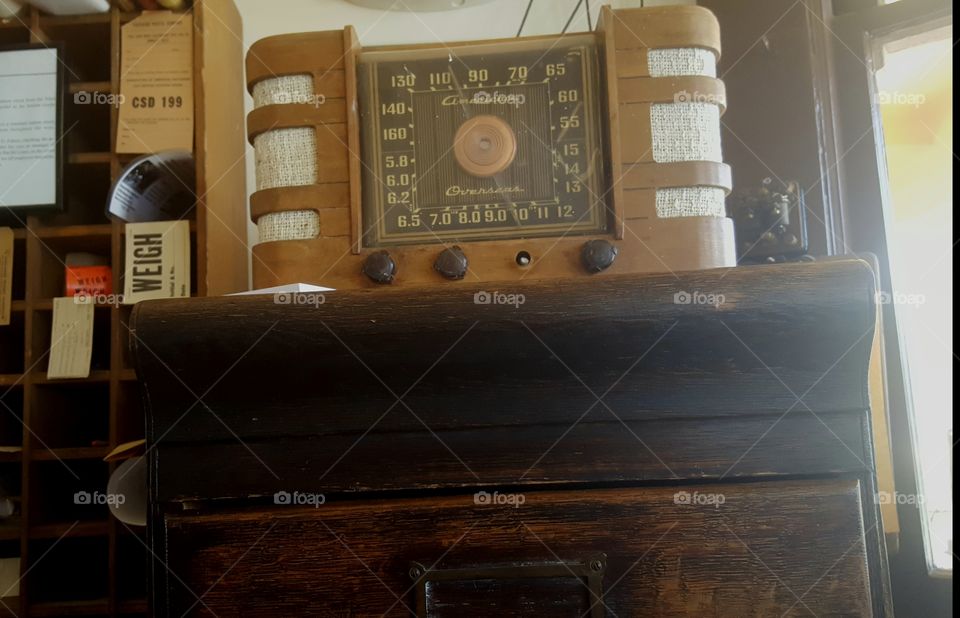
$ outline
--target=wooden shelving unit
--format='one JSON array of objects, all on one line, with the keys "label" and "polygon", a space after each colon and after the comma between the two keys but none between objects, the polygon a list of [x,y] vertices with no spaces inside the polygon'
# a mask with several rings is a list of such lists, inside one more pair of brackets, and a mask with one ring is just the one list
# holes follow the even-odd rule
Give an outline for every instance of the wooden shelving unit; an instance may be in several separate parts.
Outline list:
[{"label": "wooden shelving unit", "polygon": [[[112,264],[114,292],[122,292],[124,225],[105,216],[109,188],[133,156],[114,154],[118,109],[112,105],[77,105],[73,95],[80,92],[118,93],[120,89],[120,26],[138,16],[115,6],[109,13],[70,17],[49,16],[33,10],[13,20],[0,20],[0,44],[62,42],[68,85],[65,102],[64,212],[0,219],[0,224],[15,228],[12,324],[0,329],[0,489],[19,505],[19,515],[0,520],[0,559],[20,556],[20,588],[0,597],[0,616],[134,616],[147,614],[147,555],[145,530],[130,528],[110,517],[106,506],[75,504],[75,492],[105,492],[107,480],[117,464],[103,462],[103,457],[118,444],[143,437],[144,421],[140,391],[128,351],[130,335],[127,326],[132,306],[96,305],[91,373],[85,380],[51,380],[47,377],[53,298],[65,295],[64,257],[68,252],[81,251],[103,255]],[[191,218],[192,295],[215,294],[246,289],[247,264],[233,264],[225,275],[222,266],[208,264],[208,247],[223,254],[215,262],[226,262],[245,251],[245,215],[235,218],[231,210],[244,207],[245,177],[242,163],[227,171],[240,155],[234,151],[245,140],[240,129],[235,140],[219,139],[211,146],[197,139],[198,203]],[[231,0],[197,0],[193,7],[195,22],[195,75],[200,75],[205,60],[235,57],[235,66],[223,68],[229,72],[243,72],[239,17]],[[236,110],[223,112],[224,102],[203,97],[204,84],[197,84],[196,122],[198,130],[216,131],[220,123],[243,122],[242,76],[228,77],[237,82]],[[224,23],[201,15],[206,7]]]}]

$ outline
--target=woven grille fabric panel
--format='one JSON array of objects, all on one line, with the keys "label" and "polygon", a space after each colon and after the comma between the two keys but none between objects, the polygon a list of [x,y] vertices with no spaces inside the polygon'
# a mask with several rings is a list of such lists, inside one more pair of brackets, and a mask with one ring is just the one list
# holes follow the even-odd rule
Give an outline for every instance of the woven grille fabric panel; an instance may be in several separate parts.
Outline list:
[{"label": "woven grille fabric panel", "polygon": [[260,81],[254,87],[253,91],[254,107],[257,108],[268,105],[303,103],[311,103],[315,97],[313,79],[310,74],[299,74],[297,75],[289,75]]},{"label": "woven grille fabric panel", "polygon": [[[720,135],[720,111],[718,106],[709,102],[677,101],[671,104],[661,103],[651,105],[651,128],[654,160],[659,163],[686,161],[705,161],[722,162]],[[668,218],[698,216],[725,216],[725,192],[720,187],[667,187],[656,191],[656,210],[658,218]],[[710,50],[698,48],[650,49],[647,55],[650,77],[695,76],[716,77],[716,57]],[[687,93],[693,98],[698,93]]]},{"label": "woven grille fabric panel", "polygon": [[648,53],[648,63],[650,77],[685,76],[699,76],[716,77],[716,58],[712,51],[700,48],[671,48],[667,49],[651,49]]},{"label": "woven grille fabric panel", "polygon": [[709,216],[722,217],[726,216],[725,205],[725,192],[723,188],[698,186],[660,189],[656,190],[656,210],[658,218],[667,218],[701,216]]},{"label": "woven grille fabric panel", "polygon": [[682,103],[653,104],[650,111],[654,162],[661,163],[688,161],[705,161],[722,162],[719,107],[713,103],[686,102]]},{"label": "woven grille fabric panel", "polygon": [[280,240],[299,240],[316,238],[320,232],[319,214],[312,210],[282,212],[265,214],[259,218],[257,224],[260,242],[268,242]]},{"label": "woven grille fabric panel", "polygon": [[286,128],[266,132],[259,135],[254,139],[257,185],[257,190],[288,186],[299,186],[312,184],[317,181],[316,134],[314,128]]},{"label": "woven grille fabric panel", "polygon": [[[256,137],[254,141],[258,190],[280,187],[314,184],[317,179],[316,148],[316,134],[313,128],[289,128],[267,132]],[[320,233],[319,216],[314,210],[304,210],[266,214],[257,220],[260,242],[316,238]],[[312,75],[298,74],[264,80],[256,84],[253,91],[254,107],[312,102],[315,95]]]}]

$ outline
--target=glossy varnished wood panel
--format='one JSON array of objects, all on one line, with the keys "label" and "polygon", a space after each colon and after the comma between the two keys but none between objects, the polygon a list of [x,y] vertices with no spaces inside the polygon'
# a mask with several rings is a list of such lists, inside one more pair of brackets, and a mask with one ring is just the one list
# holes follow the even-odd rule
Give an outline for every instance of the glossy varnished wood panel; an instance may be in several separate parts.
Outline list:
[{"label": "glossy varnished wood panel", "polygon": [[[179,616],[190,607],[196,615],[292,616],[296,615],[407,616],[415,601],[408,570],[411,560],[441,568],[576,561],[602,550],[607,556],[603,601],[609,616],[792,616],[817,615],[870,616],[868,572],[858,482],[840,480],[560,492],[527,492],[522,505],[477,505],[473,495],[379,503],[328,503],[315,509],[288,507],[204,515],[169,515],[165,523],[171,571],[175,576],[164,615]],[[558,597],[548,592],[532,599],[526,613],[506,611],[496,595],[515,596],[518,590],[507,583],[486,590],[499,615],[581,616],[545,603]],[[432,616],[462,616],[459,605],[479,601],[468,588],[447,596]],[[682,504],[688,495],[691,501],[711,499],[723,504]],[[568,584],[562,590],[564,600],[574,595]],[[204,597],[200,604],[184,585]]]},{"label": "glossy varnished wood panel", "polygon": [[813,415],[806,411],[793,411],[782,419],[762,417],[676,421],[618,422],[605,410],[574,426],[560,425],[528,427],[409,433],[370,432],[361,439],[359,434],[265,441],[251,441],[196,445],[159,444],[154,451],[160,466],[155,479],[157,501],[192,501],[205,499],[270,497],[279,488],[311,488],[316,491],[350,493],[370,491],[452,488],[471,486],[559,484],[577,482],[667,481],[689,479],[829,474],[845,472],[866,473],[870,467],[870,456],[865,447],[862,415]]},{"label": "glossy varnished wood panel", "polygon": [[[651,276],[625,276],[552,283],[484,285],[455,291],[349,291],[326,293],[322,304],[277,304],[273,296],[158,301],[138,304],[133,317],[140,371],[153,402],[147,438],[171,443],[365,431],[376,422],[376,431],[463,429],[504,425],[569,424],[581,417],[600,397],[623,420],[754,415],[781,416],[785,411],[856,412],[868,409],[865,374],[873,324],[873,278],[864,262],[854,261],[764,266]],[[475,304],[476,292],[523,295],[520,305]],[[723,297],[716,305],[676,302],[677,295]]]},{"label": "glossy varnished wood panel", "polygon": [[[539,523],[532,529],[571,552],[604,551],[611,555],[610,576],[637,560],[643,581],[627,578],[611,590],[624,615],[889,615],[885,565],[875,494],[867,377],[875,313],[872,273],[861,260],[838,260],[647,276],[606,276],[573,281],[508,283],[410,291],[350,290],[288,302],[269,297],[176,300],[140,303],[134,313],[138,366],[149,404],[152,533],[157,615],[181,615],[194,600],[168,573],[167,566],[201,592],[236,565],[210,592],[216,614],[314,615],[327,610],[338,615],[381,615],[395,598],[360,566],[354,571],[341,560],[346,551],[333,534],[317,549],[308,540],[328,525],[391,586],[407,585],[405,562],[437,558],[475,524],[482,540],[446,565],[539,560],[526,527],[472,505],[471,491],[522,491],[531,501],[509,514]],[[511,615],[511,611],[583,607],[584,598],[566,581],[438,587],[438,601],[458,615]],[[663,498],[696,482],[703,493],[732,492],[734,509],[712,506],[698,516]],[[673,517],[689,523],[688,534],[675,541],[675,553],[644,564],[656,552],[661,524]],[[327,506],[296,512],[273,506],[278,491],[323,493]],[[524,295],[516,305],[474,303],[479,291]],[[722,534],[725,523],[753,550]],[[781,582],[759,563],[745,564],[748,555],[771,565]],[[495,606],[477,597],[477,589],[495,596]],[[844,537],[853,539],[827,561]],[[266,550],[253,543],[265,532]],[[279,591],[268,599],[261,587]]]}]

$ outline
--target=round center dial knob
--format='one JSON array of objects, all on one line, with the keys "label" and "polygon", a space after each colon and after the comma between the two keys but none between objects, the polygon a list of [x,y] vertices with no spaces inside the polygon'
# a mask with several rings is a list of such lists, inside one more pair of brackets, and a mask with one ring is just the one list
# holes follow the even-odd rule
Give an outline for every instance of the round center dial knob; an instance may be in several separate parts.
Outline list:
[{"label": "round center dial knob", "polygon": [[455,157],[459,165],[469,174],[479,177],[488,177],[502,172],[513,162],[517,148],[516,136],[512,128],[501,118],[490,115],[480,115],[469,119],[460,126],[455,135],[453,148]]}]

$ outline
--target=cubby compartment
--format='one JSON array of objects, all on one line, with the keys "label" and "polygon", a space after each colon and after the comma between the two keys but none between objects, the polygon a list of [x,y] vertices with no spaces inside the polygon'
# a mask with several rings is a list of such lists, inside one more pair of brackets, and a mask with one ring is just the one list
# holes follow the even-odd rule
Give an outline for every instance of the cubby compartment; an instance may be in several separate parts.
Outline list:
[{"label": "cubby compartment", "polygon": [[[4,500],[8,500],[15,504],[14,514],[19,514],[19,505],[21,494],[21,462],[17,461],[0,461],[0,501]],[[6,518],[3,514],[9,511],[9,505],[0,505],[0,525]]]},{"label": "cubby compartment", "polygon": [[[0,459],[0,559],[19,555],[19,543],[14,547],[7,547],[6,542],[13,540],[19,541],[21,521],[21,485],[22,465],[20,461],[10,461]],[[0,586],[0,593],[4,592]]]},{"label": "cubby compartment", "polygon": [[40,18],[40,29],[50,43],[57,43],[63,46],[63,61],[65,65],[64,71],[67,82],[87,82],[110,81],[111,77],[110,37],[111,30],[109,13],[85,15],[82,19],[57,16],[45,16]]},{"label": "cubby compartment", "polygon": [[39,296],[44,299],[65,296],[65,282],[66,278],[65,267],[66,257],[69,253],[76,252],[90,253],[101,257],[109,264],[111,256],[111,228],[107,225],[101,226],[84,226],[79,228],[56,231],[56,235],[44,230],[40,230],[41,258],[40,263],[42,274]]},{"label": "cubby compartment", "polygon": [[132,601],[147,598],[147,575],[148,555],[144,529],[131,527],[125,528],[121,525],[121,532],[117,539],[117,587],[121,601]]},{"label": "cubby compartment", "polygon": [[29,489],[31,538],[52,536],[56,538],[62,535],[78,536],[93,529],[89,524],[102,523],[104,533],[109,515],[108,501],[111,497],[106,494],[108,478],[108,464],[98,459],[62,460],[31,461]]},{"label": "cubby compartment", "polygon": [[24,17],[13,17],[11,18],[0,19],[0,46],[15,45],[20,45],[30,43],[29,31],[24,26],[22,21]]},{"label": "cubby compartment", "polygon": [[35,399],[31,408],[31,426],[34,436],[33,441],[35,449],[89,448],[107,445],[109,440],[109,383],[93,383],[73,382],[60,384],[52,383],[36,385],[34,395]]},{"label": "cubby compartment", "polygon": [[107,158],[101,163],[109,166],[111,111],[116,100],[110,92],[103,92],[94,84],[86,85],[80,82],[71,86],[70,92],[66,98],[64,125],[71,129],[67,137],[67,152],[69,157],[79,153],[103,153]]},{"label": "cubby compartment", "polygon": [[18,374],[24,372],[24,348],[25,344],[24,313],[20,310],[11,312],[9,325],[0,325],[0,374]]},{"label": "cubby compartment", "polygon": [[[108,543],[106,538],[76,537],[59,539],[32,540],[30,549],[31,573],[28,589],[31,604],[94,601],[104,599],[108,593]],[[60,613],[48,615],[68,615],[76,612],[69,612],[64,606]],[[98,612],[84,612],[85,615],[98,615]]]},{"label": "cubby compartment", "polygon": [[116,417],[117,443],[123,443],[144,438],[145,434],[144,421],[145,417],[141,393],[141,385],[136,381],[120,382],[117,403]]},{"label": "cubby compartment", "polygon": [[15,448],[22,447],[23,431],[24,388],[21,382],[12,386],[0,386],[0,463],[6,459],[20,458]]},{"label": "cubby compartment", "polygon": [[62,212],[45,214],[39,217],[40,223],[45,226],[58,226],[96,224],[108,224],[110,220],[106,214],[107,201],[111,185],[109,162],[98,164],[73,164],[65,166],[63,192],[64,208]]},{"label": "cubby compartment", "polygon": [[[34,372],[46,373],[49,364],[53,319],[52,305],[35,311],[32,332],[32,353]],[[110,370],[110,335],[111,329],[110,306],[101,305],[94,308],[93,345],[90,368],[90,372],[105,371]]]},{"label": "cubby compartment", "polygon": [[[20,546],[19,535],[14,538],[7,538],[0,536],[0,616],[16,616],[19,603],[19,582],[21,570],[20,559]],[[5,520],[0,519],[0,535],[6,527]]]}]

